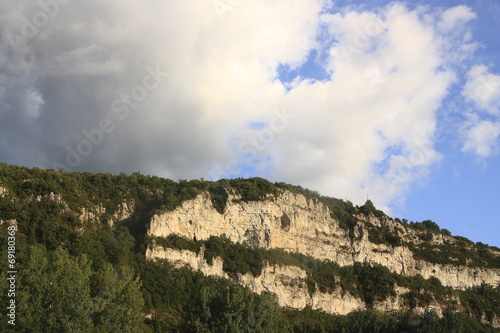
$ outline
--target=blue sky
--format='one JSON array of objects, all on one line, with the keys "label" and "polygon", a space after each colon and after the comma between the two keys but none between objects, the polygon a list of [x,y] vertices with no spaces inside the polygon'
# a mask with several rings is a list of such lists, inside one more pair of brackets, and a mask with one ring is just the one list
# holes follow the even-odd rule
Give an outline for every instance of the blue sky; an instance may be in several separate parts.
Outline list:
[{"label": "blue sky", "polygon": [[500,247],[499,199],[500,129],[500,22],[500,4],[497,0],[388,2],[382,1],[278,0],[231,1],[217,0],[123,2],[118,0],[58,3],[8,0],[0,18],[0,162],[73,171],[152,174],[175,179],[212,179],[257,176],[299,185],[362,205],[367,197],[392,216],[417,221],[431,219],[454,234]]},{"label": "blue sky", "polygon": [[[450,92],[445,98],[437,114],[438,124],[436,146],[437,151],[443,155],[438,165],[433,166],[426,177],[410,186],[403,204],[395,204],[389,205],[392,217],[406,218],[411,221],[434,220],[443,228],[447,228],[457,235],[464,235],[473,240],[493,245],[500,246],[500,219],[497,212],[500,207],[500,159],[497,153],[486,158],[462,151],[459,141],[459,128],[470,106],[457,104],[463,103],[463,98],[460,94],[462,86],[458,83],[450,88]],[[492,72],[497,73],[500,66],[500,39],[497,33],[500,29],[500,22],[496,18],[500,10],[500,4],[492,1],[477,1],[465,3],[460,1],[421,1],[411,3],[411,7],[425,6],[447,8],[466,4],[477,16],[470,28],[474,40],[480,44],[473,57],[464,61],[464,66],[472,66],[479,63],[486,64]],[[309,56],[308,60],[299,68],[292,69],[288,66],[279,68],[279,77],[282,82],[289,82],[298,76],[317,80],[328,80],[329,76],[321,65],[321,56],[315,49]],[[363,10],[375,9],[387,5],[387,1],[372,1],[368,4],[358,1],[337,1],[330,12],[335,12],[339,7]],[[484,119],[495,119],[499,115],[483,115]]]}]

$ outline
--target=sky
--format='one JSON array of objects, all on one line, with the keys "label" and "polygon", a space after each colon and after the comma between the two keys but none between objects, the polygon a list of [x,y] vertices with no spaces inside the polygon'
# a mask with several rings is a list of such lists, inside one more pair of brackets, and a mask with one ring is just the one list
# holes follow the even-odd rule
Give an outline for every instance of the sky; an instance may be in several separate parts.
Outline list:
[{"label": "sky", "polygon": [[452,232],[478,242],[500,246],[500,171],[500,2],[496,0],[458,1],[415,1],[409,2],[305,0],[192,0],[188,1],[50,0],[33,1],[3,0],[0,15],[0,162],[33,167],[95,172],[126,173],[138,172],[174,179],[218,179],[256,176],[301,186],[361,205],[368,199],[389,215],[415,221],[430,219]]}]

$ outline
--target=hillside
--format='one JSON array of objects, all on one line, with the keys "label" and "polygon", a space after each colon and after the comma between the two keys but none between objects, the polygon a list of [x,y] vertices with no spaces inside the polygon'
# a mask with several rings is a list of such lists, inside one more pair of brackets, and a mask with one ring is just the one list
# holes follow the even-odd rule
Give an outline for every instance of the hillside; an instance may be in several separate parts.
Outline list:
[{"label": "hillside", "polygon": [[63,332],[67,331],[180,332],[275,332],[335,332],[342,327],[347,332],[451,332],[495,332],[500,325],[500,249],[455,236],[432,221],[412,222],[391,218],[375,208],[369,200],[360,208],[347,201],[326,197],[298,186],[270,182],[259,178],[210,181],[197,180],[177,182],[153,176],[97,174],[34,169],[0,164],[0,236],[3,261],[0,286],[4,308],[9,304],[7,276],[8,232],[15,227],[16,303],[16,329],[5,321],[0,324],[0,331]]}]

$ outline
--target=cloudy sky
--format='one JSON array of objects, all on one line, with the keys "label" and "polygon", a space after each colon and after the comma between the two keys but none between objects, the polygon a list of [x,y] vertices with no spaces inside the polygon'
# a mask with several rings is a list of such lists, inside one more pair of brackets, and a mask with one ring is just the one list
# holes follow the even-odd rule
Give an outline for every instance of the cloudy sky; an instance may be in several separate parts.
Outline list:
[{"label": "cloudy sky", "polygon": [[392,216],[415,220],[432,219],[441,226],[473,240],[500,246],[500,201],[500,36],[500,4],[497,0],[389,2],[385,1],[269,0],[128,1],[112,0],[46,0],[36,1],[2,0],[0,19],[0,162],[46,168],[97,172],[153,174],[174,179],[214,179],[255,176],[296,184],[360,204],[368,198]]}]

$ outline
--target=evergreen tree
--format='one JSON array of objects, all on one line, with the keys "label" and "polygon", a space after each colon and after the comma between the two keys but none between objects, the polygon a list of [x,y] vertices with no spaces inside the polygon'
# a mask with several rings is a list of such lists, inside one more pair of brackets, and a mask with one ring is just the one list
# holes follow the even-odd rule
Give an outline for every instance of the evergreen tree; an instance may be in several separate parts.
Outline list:
[{"label": "evergreen tree", "polygon": [[92,279],[92,291],[96,304],[96,311],[94,315],[94,321],[97,332],[136,332],[142,320],[141,312],[143,308],[144,303],[140,289],[141,284],[138,278],[134,278],[133,270],[127,267],[120,267],[116,271],[110,263],[105,263],[103,267],[95,273]]},{"label": "evergreen tree", "polygon": [[84,256],[72,257],[61,248],[49,253],[43,245],[36,244],[29,249],[25,263],[20,271],[19,278],[19,324],[24,331],[31,332],[91,332],[92,326],[91,314],[94,310],[94,303],[90,294],[91,262]]}]

